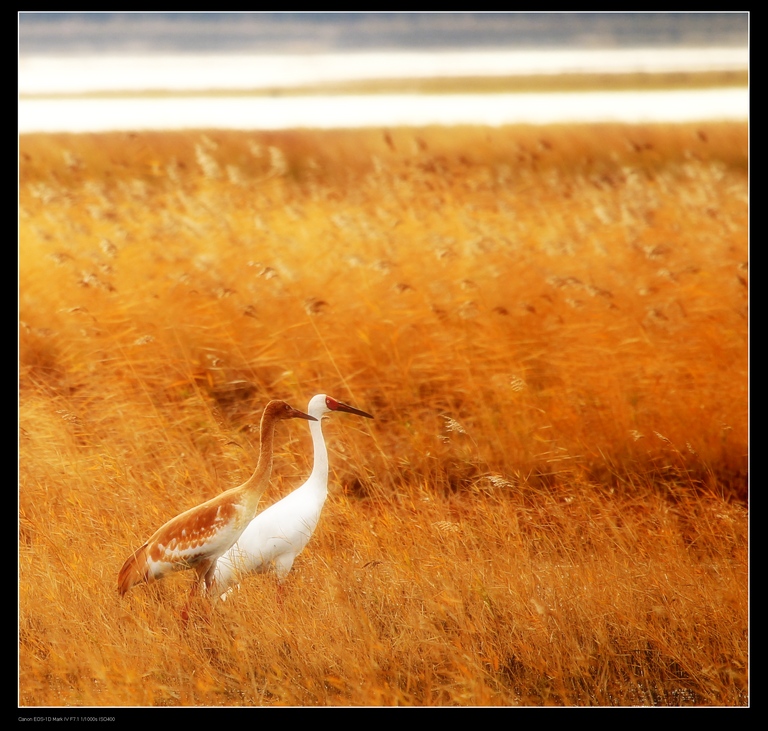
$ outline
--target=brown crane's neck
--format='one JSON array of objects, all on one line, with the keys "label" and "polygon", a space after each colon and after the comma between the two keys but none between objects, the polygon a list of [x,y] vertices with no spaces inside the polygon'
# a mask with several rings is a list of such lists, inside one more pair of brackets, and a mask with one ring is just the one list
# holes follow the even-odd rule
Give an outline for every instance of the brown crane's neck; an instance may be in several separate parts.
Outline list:
[{"label": "brown crane's neck", "polygon": [[270,479],[273,463],[273,443],[275,426],[277,421],[271,413],[265,411],[260,423],[260,450],[257,465],[254,472],[247,482],[243,484],[242,488],[248,495],[248,501],[253,503],[253,511],[255,512],[259,499],[267,487]]}]

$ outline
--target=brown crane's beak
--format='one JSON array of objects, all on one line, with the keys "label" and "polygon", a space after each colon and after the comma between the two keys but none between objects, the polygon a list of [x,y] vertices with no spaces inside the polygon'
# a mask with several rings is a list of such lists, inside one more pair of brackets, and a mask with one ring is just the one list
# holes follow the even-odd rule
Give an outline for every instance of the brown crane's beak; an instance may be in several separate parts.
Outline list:
[{"label": "brown crane's beak", "polygon": [[266,419],[269,413],[272,419],[280,420],[283,419],[300,418],[312,421],[318,421],[315,417],[296,409],[284,401],[280,400],[273,400],[268,403],[263,413],[262,419]]},{"label": "brown crane's beak", "polygon": [[315,417],[300,411],[292,407],[292,414],[287,418],[300,418],[312,421],[318,421]]}]

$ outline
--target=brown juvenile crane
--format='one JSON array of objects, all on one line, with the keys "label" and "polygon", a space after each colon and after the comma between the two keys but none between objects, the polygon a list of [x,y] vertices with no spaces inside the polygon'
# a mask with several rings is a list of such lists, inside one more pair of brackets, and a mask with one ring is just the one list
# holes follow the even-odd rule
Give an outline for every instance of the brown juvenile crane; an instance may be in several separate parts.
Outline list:
[{"label": "brown juvenile crane", "polygon": [[314,417],[295,409],[283,401],[273,400],[265,406],[260,425],[260,453],[255,472],[246,482],[176,516],[155,532],[150,539],[126,560],[118,575],[118,591],[122,597],[136,583],[156,581],[175,571],[195,569],[197,577],[192,593],[199,587],[206,592],[212,583],[217,559],[235,543],[255,515],[259,501],[269,482],[272,468],[274,427],[278,421],[295,418],[317,421]]}]

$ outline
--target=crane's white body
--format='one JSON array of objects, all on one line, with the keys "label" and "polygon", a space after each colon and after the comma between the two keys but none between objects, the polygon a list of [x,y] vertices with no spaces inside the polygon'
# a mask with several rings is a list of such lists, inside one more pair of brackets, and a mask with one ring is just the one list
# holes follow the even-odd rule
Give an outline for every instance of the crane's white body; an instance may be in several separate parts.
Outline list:
[{"label": "crane's white body", "polygon": [[295,559],[306,546],[317,526],[327,495],[328,473],[329,468],[327,450],[322,431],[322,416],[334,410],[342,410],[372,418],[369,414],[360,411],[328,397],[324,394],[318,394],[310,400],[307,413],[318,420],[309,422],[314,452],[313,468],[310,476],[305,483],[285,497],[260,513],[251,521],[238,540],[217,562],[214,577],[214,591],[224,599],[229,589],[248,573],[262,573],[274,569],[280,582],[284,581],[291,569]]}]

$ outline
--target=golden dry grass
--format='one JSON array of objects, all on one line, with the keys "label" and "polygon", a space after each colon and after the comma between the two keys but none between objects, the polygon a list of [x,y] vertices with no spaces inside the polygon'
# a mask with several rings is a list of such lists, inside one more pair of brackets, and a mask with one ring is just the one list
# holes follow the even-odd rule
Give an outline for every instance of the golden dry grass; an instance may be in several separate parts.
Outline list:
[{"label": "golden dry grass", "polygon": [[[747,129],[738,123],[702,125],[472,128],[340,132],[27,135],[20,137],[19,705],[26,706],[315,705],[744,705],[748,703],[748,365]],[[118,599],[114,581],[124,558],[168,518],[244,480],[255,465],[253,428],[269,398],[284,398],[301,409],[321,391],[376,414],[373,422],[339,414],[326,424],[333,484],[316,534],[293,568],[281,606],[269,577],[250,577],[234,599],[183,625],[178,616],[192,576],[184,573]],[[305,424],[290,422],[278,428],[274,484],[264,506],[301,482],[310,471],[311,445]]]}]

